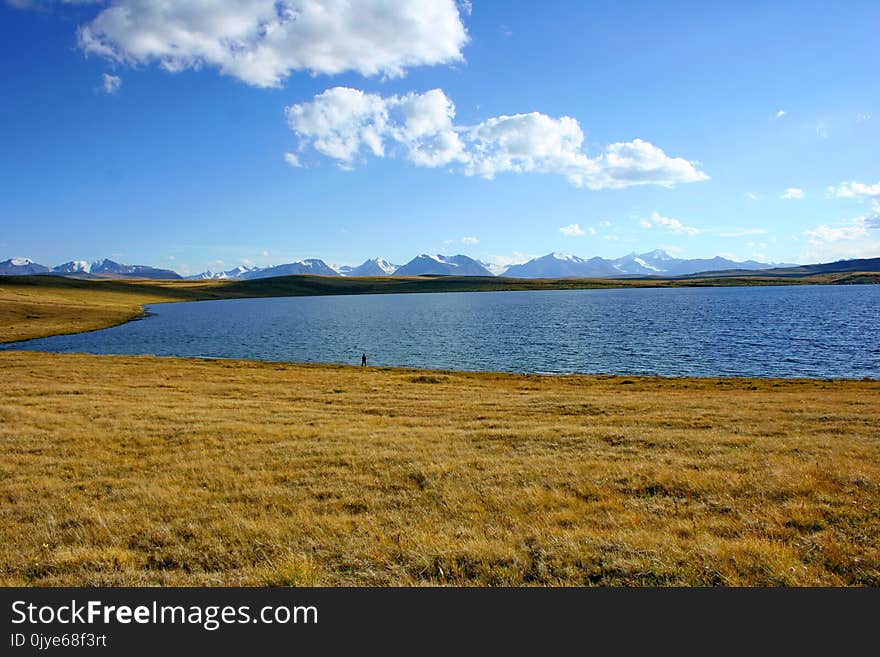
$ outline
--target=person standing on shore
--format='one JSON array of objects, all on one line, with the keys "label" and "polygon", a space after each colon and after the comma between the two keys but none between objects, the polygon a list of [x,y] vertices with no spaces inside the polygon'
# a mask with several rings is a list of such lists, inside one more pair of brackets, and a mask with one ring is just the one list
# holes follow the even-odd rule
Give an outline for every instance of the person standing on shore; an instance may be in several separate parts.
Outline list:
[{"label": "person standing on shore", "polygon": [[367,365],[367,357],[365,353],[363,353],[361,359],[361,365],[362,367],[366,367]]}]

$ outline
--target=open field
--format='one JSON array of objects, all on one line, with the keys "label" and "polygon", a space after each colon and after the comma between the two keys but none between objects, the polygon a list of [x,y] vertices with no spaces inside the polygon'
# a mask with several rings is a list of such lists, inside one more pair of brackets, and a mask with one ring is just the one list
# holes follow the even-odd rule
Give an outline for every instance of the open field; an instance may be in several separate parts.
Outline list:
[{"label": "open field", "polygon": [[880,382],[544,377],[265,363],[0,352],[0,583],[10,585],[240,585],[603,584],[646,585],[880,585]]},{"label": "open field", "polygon": [[661,279],[520,279],[469,277],[402,277],[352,278],[303,275],[240,281],[85,280],[51,276],[0,277],[0,343],[53,335],[94,330],[126,322],[143,315],[142,305],[152,303],[232,298],[345,294],[577,289],[640,287],[684,287],[709,286],[880,283],[880,273],[847,272],[843,273],[783,277],[761,276],[731,276],[715,278]]}]

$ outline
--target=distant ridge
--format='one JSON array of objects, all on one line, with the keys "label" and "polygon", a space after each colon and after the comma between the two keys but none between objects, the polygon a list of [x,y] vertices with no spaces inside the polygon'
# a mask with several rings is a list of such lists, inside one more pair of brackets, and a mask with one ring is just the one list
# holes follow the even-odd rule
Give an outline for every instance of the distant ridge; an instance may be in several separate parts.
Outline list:
[{"label": "distant ridge", "polygon": [[330,276],[340,276],[338,272],[327,265],[323,260],[317,259],[307,259],[291,263],[283,264],[263,269],[256,269],[243,274],[239,278],[245,280],[249,280],[272,277],[302,274],[310,274]]},{"label": "distant ridge", "polygon": [[660,249],[641,254],[631,253],[625,256],[611,260],[599,257],[585,259],[569,254],[551,253],[524,263],[510,266],[500,275],[517,278],[567,278],[571,277],[606,278],[629,276],[675,276],[705,272],[728,270],[742,270],[757,271],[773,268],[774,265],[750,260],[742,262],[738,262],[718,256],[710,259],[677,259]]},{"label": "distant ridge", "polygon": [[38,264],[27,258],[11,258],[4,261],[0,261],[0,275],[28,275],[48,273],[49,269],[42,265]]},{"label": "distant ridge", "polygon": [[92,263],[89,273],[94,276],[157,279],[183,279],[179,274],[171,270],[155,268],[150,266],[142,265],[125,265],[105,258],[103,261]]},{"label": "distant ridge", "polygon": [[752,275],[785,277],[840,273],[861,272],[880,272],[880,257],[875,258],[839,260],[829,263],[823,263],[807,265],[797,265],[771,268],[756,272],[752,270],[738,269],[733,269],[717,271],[699,272],[686,276],[685,278],[695,278],[708,276],[717,277],[738,277],[746,275]]},{"label": "distant ridge", "polygon": [[421,254],[399,268],[394,272],[395,276],[438,275],[463,276],[494,276],[487,268],[477,261],[469,257],[460,254],[455,256]]},{"label": "distant ridge", "polygon": [[337,272],[345,276],[385,276],[392,275],[400,266],[391,263],[386,259],[379,257],[380,258],[368,259],[360,265],[355,267],[347,266],[336,267]]}]

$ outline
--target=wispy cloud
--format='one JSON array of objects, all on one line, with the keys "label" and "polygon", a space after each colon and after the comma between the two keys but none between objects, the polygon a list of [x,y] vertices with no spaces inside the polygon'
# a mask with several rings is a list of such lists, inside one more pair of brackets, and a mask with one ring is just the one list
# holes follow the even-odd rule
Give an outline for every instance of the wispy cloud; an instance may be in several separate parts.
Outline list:
[{"label": "wispy cloud", "polygon": [[466,236],[461,238],[461,242],[464,244],[469,245],[473,245],[478,244],[480,240],[476,237],[470,236]]},{"label": "wispy cloud", "polygon": [[787,188],[780,198],[790,200],[799,200],[805,198],[805,193],[803,189],[799,188],[791,187],[792,188]]},{"label": "wispy cloud", "polygon": [[776,113],[775,115],[775,119],[781,119],[786,116],[787,112],[783,109],[779,109]]},{"label": "wispy cloud", "polygon": [[121,86],[123,80],[118,76],[105,73],[102,76],[102,88],[105,93],[109,94],[113,94],[117,93]]},{"label": "wispy cloud", "polygon": [[698,234],[703,231],[695,227],[688,226],[678,219],[662,216],[657,212],[653,212],[649,218],[640,220],[641,226],[645,228],[662,227],[677,233],[693,236]]},{"label": "wispy cloud", "polygon": [[880,256],[880,204],[875,202],[871,213],[829,225],[824,224],[803,232],[809,245],[802,256],[804,260],[823,261],[850,258],[867,258]]},{"label": "wispy cloud", "polygon": [[573,223],[559,228],[559,232],[568,237],[572,237],[583,236],[585,232],[578,223]]},{"label": "wispy cloud", "polygon": [[284,153],[284,158],[285,162],[291,166],[297,168],[304,167],[297,155],[291,152]]}]

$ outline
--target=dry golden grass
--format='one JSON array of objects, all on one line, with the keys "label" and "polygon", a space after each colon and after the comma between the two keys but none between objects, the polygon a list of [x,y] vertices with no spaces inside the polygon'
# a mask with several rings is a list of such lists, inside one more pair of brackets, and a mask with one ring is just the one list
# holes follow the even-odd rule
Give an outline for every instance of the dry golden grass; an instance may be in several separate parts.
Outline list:
[{"label": "dry golden grass", "polygon": [[[95,330],[124,323],[143,315],[143,304],[197,299],[209,287],[204,282],[132,282],[112,281],[102,282],[106,287],[90,286],[88,282],[46,277],[8,278],[0,277],[0,343],[31,339],[38,337]],[[78,284],[82,287],[71,287]]]},{"label": "dry golden grass", "polygon": [[657,379],[497,375],[265,363],[6,352],[0,355],[0,583],[10,585],[348,585],[557,585],[880,585],[880,382]]}]

